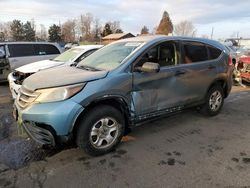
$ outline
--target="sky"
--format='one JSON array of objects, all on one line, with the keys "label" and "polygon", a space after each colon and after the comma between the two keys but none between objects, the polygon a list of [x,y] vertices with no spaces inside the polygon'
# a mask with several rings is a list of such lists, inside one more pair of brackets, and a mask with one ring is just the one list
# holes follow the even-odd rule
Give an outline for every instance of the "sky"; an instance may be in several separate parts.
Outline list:
[{"label": "sky", "polygon": [[177,25],[180,21],[187,20],[192,22],[197,30],[197,36],[200,37],[203,35],[211,36],[212,27],[214,30],[213,39],[226,38],[238,35],[245,38],[250,38],[250,0],[166,0],[59,0],[61,1],[51,0],[0,0],[0,22],[10,21],[14,19],[18,19],[24,22],[29,20],[34,19],[37,25],[44,24],[47,28],[54,23],[62,23],[68,19],[78,18],[81,14],[92,13],[95,17],[99,18],[103,25],[106,21],[114,21],[119,20],[123,31],[135,34],[140,33],[141,28],[145,25],[152,31],[152,29],[158,26],[164,10],[168,12],[173,23]]}]

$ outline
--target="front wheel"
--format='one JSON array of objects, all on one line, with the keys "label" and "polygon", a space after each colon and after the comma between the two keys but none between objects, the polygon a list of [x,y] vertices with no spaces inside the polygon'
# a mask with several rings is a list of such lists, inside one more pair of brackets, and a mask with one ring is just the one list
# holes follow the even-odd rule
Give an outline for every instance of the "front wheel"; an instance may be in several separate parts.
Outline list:
[{"label": "front wheel", "polygon": [[118,145],[121,140],[122,136],[124,135],[125,123],[124,119],[120,111],[111,106],[103,105],[92,109],[84,116],[79,127],[77,131],[77,137],[76,139],[77,145],[87,153],[94,156],[103,154],[107,153],[111,151]]},{"label": "front wheel", "polygon": [[201,111],[204,115],[213,116],[217,115],[220,111],[224,103],[224,93],[222,87],[218,85],[216,85],[209,90],[205,100],[205,104],[201,107]]}]

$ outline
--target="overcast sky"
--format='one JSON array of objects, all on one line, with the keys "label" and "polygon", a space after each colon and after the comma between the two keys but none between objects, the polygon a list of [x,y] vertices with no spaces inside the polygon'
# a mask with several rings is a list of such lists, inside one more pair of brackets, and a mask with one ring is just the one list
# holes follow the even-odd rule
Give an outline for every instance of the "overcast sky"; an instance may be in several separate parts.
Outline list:
[{"label": "overcast sky", "polygon": [[19,19],[23,21],[26,21],[34,18],[37,25],[42,24],[48,26],[55,23],[63,22],[68,19],[76,18],[81,14],[89,12],[100,19],[102,23],[109,21],[119,20],[122,28],[125,32],[131,32],[135,34],[139,33],[143,25],[145,25],[151,30],[158,25],[164,10],[168,12],[174,25],[183,20],[188,20],[193,22],[197,30],[197,35],[201,36],[205,34],[210,36],[212,28],[214,26],[214,38],[226,38],[238,32],[241,37],[250,37],[250,0],[177,0],[109,0],[62,0],[58,1],[48,0],[0,0],[0,22],[10,21],[14,19]]}]

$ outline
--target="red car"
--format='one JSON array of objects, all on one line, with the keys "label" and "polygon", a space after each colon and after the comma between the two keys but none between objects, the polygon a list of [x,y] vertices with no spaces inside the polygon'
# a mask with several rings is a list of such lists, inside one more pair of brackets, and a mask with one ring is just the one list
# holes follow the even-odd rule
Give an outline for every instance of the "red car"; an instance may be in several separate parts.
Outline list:
[{"label": "red car", "polygon": [[250,56],[244,56],[246,57],[241,57],[239,61],[238,68],[238,69],[240,72],[240,76],[242,79],[243,80],[250,83]]}]

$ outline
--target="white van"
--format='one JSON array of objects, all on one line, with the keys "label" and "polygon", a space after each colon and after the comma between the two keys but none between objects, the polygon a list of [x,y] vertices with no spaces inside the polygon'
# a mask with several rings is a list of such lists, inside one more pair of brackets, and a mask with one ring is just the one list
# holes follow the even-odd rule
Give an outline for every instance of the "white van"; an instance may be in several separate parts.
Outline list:
[{"label": "white van", "polygon": [[[52,59],[59,55],[63,51],[58,44],[54,43],[44,42],[3,42],[1,43],[0,44],[0,49],[2,49],[0,55],[0,64],[4,64],[4,66],[0,66],[0,76],[1,80],[5,79],[6,81],[8,74],[1,75],[1,73],[8,71],[10,72],[15,69],[26,64],[42,60]],[[7,70],[2,70],[2,69],[6,69]]]},{"label": "white van", "polygon": [[43,42],[13,42],[9,43],[6,43],[8,52],[7,50],[8,57],[10,64],[11,69],[13,70],[17,68],[26,64],[41,60],[51,59],[57,56],[62,52],[62,50],[59,45],[55,43]]}]

